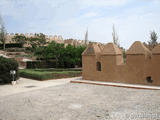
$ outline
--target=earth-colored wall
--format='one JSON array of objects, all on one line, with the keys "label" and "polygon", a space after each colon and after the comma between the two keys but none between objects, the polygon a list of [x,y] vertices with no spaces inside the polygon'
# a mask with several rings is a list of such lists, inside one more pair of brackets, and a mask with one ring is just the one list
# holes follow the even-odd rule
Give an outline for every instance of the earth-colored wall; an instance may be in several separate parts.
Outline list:
[{"label": "earth-colored wall", "polygon": [[[159,86],[160,84],[160,72],[159,74],[160,68],[160,46],[156,46],[154,51],[154,48],[152,52],[152,54],[141,42],[137,41],[129,48],[129,50],[125,53],[127,54],[126,63],[123,62],[123,59],[122,52],[117,46],[112,43],[107,43],[109,44],[105,45],[103,49],[101,49],[95,44],[90,44],[83,53],[82,56],[83,74],[82,72],[83,79],[88,80],[100,81],[113,82],[123,83],[138,84],[151,85],[155,85]],[[101,71],[97,71],[97,64],[96,66],[97,61],[101,63]],[[147,81],[146,79],[147,77],[151,77],[151,81]]]},{"label": "earth-colored wall", "polygon": [[[55,35],[53,36],[51,35],[47,36],[49,35],[45,35],[46,41],[50,43],[50,42],[55,41],[57,43],[63,44],[61,43],[65,44],[66,47],[68,44],[74,45],[77,46],[87,45],[85,43],[85,40],[81,40],[71,39],[63,40],[63,38],[60,34],[59,36]],[[22,32],[21,34],[15,33],[17,34],[12,33],[8,34],[8,32],[5,37],[6,38],[6,42],[7,44],[12,43],[16,43],[16,41],[14,41],[13,42],[12,37],[13,39],[16,34],[21,35],[23,35],[28,38],[33,37],[35,37],[35,34],[31,33],[30,34],[28,33],[23,34]],[[32,46],[28,43],[27,43],[23,46],[25,47],[29,47]]]}]

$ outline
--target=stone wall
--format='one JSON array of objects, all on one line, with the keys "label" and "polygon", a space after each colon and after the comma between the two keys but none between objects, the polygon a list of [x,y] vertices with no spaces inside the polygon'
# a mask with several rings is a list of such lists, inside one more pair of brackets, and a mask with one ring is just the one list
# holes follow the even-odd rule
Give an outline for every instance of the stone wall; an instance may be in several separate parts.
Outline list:
[{"label": "stone wall", "polygon": [[[65,46],[69,44],[77,46],[85,45],[85,40],[81,40],[71,39],[63,40],[63,38],[60,34],[59,36],[55,35],[54,36],[52,35],[45,35],[46,41],[50,43],[50,42],[55,41],[57,43],[61,43],[65,44]],[[7,32],[6,37],[6,43],[17,43],[11,39],[18,33],[15,34],[13,33],[8,34]],[[22,33],[17,35],[23,35],[28,38],[33,37],[35,37],[35,34],[32,33],[28,34],[30,33],[26,33],[24,34]],[[28,47],[29,45],[27,42],[24,46],[24,47]]]},{"label": "stone wall", "polygon": [[157,45],[152,51],[152,52],[147,49],[141,42],[137,41],[136,42],[132,44],[132,45],[126,53],[127,54],[126,63],[124,63],[122,51],[114,44],[113,43],[109,43],[104,46],[101,48],[99,45],[95,44],[89,44],[85,51],[82,54],[82,58],[83,74],[82,72],[83,79],[87,80],[102,81],[110,82],[125,83],[136,84],[151,85],[155,85],[159,86],[160,84],[160,73],[159,75],[160,67],[160,45]]}]

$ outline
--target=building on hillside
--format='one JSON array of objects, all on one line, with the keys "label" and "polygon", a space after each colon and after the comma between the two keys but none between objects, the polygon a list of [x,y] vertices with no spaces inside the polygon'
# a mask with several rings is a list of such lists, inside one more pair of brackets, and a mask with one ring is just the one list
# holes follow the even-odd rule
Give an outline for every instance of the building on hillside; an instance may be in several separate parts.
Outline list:
[{"label": "building on hillside", "polygon": [[94,43],[90,43],[86,49],[82,54],[82,60],[83,74],[82,72],[83,79],[87,80],[100,81],[112,82],[123,83],[137,84],[150,85],[155,85],[159,86],[160,84],[160,73],[159,75],[160,67],[160,45],[157,45],[152,51],[152,52],[147,48],[139,41],[135,41],[126,53],[127,55],[126,59],[126,63],[124,63],[122,51],[114,44],[113,43],[109,43],[102,47]]}]

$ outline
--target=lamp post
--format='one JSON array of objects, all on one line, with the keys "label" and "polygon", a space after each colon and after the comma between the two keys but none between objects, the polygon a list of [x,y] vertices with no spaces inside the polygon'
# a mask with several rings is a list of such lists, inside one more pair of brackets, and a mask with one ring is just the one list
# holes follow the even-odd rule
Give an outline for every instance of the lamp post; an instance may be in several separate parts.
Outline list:
[{"label": "lamp post", "polygon": [[12,85],[14,85],[16,84],[15,76],[16,72],[16,70],[10,70],[10,74],[12,75],[12,83],[11,81]]}]

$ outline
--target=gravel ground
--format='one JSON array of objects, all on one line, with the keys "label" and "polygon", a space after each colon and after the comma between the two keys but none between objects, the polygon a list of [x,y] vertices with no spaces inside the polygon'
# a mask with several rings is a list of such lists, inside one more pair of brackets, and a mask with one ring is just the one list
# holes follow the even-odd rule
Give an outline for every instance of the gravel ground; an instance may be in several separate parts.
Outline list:
[{"label": "gravel ground", "polygon": [[15,94],[7,96],[0,96],[0,120],[160,120],[160,90],[149,90],[135,89],[123,88],[107,86],[102,86],[82,84],[66,83],[66,84],[35,90],[22,93]]}]

